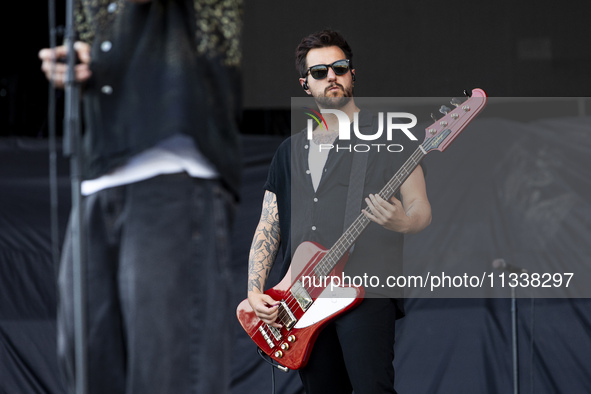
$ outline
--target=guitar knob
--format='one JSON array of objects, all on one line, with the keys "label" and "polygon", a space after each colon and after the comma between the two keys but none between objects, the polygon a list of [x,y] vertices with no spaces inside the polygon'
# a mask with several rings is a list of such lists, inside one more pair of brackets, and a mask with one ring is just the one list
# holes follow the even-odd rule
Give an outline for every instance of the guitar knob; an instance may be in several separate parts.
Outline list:
[{"label": "guitar knob", "polygon": [[287,351],[289,348],[289,344],[287,343],[282,343],[280,347],[281,347],[282,350]]},{"label": "guitar knob", "polygon": [[289,335],[287,339],[289,341],[287,342],[293,343],[297,340],[296,339],[295,335]]},{"label": "guitar knob", "polygon": [[282,358],[283,356],[283,352],[280,350],[279,350],[274,353],[274,354],[276,358]]}]

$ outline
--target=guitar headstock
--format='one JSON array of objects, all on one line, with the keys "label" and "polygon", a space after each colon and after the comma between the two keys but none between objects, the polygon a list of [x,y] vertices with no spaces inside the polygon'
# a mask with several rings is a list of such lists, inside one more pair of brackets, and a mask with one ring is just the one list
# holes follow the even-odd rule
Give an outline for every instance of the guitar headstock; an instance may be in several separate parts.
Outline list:
[{"label": "guitar headstock", "polygon": [[450,101],[456,107],[453,111],[449,111],[449,108],[442,106],[441,110],[445,115],[427,128],[425,140],[421,145],[426,153],[433,150],[444,151],[447,147],[483,109],[486,105],[487,99],[486,93],[481,89],[473,89],[468,99],[463,102],[455,98]]}]

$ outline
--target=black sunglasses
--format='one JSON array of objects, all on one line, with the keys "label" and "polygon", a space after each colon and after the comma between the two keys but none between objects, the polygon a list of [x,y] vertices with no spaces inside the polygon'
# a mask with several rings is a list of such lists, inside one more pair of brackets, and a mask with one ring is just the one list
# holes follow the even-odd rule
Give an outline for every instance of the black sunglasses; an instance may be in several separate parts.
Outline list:
[{"label": "black sunglasses", "polygon": [[309,72],[312,77],[317,80],[323,79],[327,77],[329,67],[332,68],[335,74],[339,76],[345,74],[349,71],[350,67],[350,63],[349,59],[344,59],[336,61],[331,64],[323,64],[315,65],[311,67],[307,70],[306,75]]}]

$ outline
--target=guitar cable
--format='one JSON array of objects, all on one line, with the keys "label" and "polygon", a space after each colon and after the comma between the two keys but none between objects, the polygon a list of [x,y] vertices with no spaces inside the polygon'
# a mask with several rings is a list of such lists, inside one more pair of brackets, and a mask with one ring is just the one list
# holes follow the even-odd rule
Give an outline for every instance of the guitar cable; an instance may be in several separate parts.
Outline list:
[{"label": "guitar cable", "polygon": [[289,369],[279,364],[274,362],[269,356],[263,353],[261,349],[257,346],[257,352],[262,359],[266,362],[272,366],[271,373],[272,371],[271,382],[272,386],[271,387],[271,394],[275,394],[275,368],[279,369],[280,370],[285,373],[289,373]]}]

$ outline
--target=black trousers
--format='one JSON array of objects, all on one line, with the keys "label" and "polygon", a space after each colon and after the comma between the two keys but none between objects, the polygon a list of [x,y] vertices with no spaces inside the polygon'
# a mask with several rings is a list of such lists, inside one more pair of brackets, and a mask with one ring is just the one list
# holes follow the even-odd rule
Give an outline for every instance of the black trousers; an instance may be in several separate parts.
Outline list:
[{"label": "black trousers", "polygon": [[[232,197],[216,181],[191,178],[185,174],[161,175],[144,181],[99,191],[85,199],[85,221],[87,240],[87,272],[88,392],[92,394],[209,393],[221,394],[229,392],[232,329],[234,317],[231,295],[231,277],[229,267],[229,232],[233,209]],[[69,392],[73,392],[75,381],[71,237],[67,235],[59,280],[58,352]]]},{"label": "black trousers", "polygon": [[394,393],[394,380],[395,374],[393,366],[394,355],[395,327],[397,308],[394,300],[382,298],[368,298],[355,308],[332,322],[322,330],[313,348],[308,364],[298,371],[307,394],[349,394],[354,390],[355,394],[371,394]]}]

